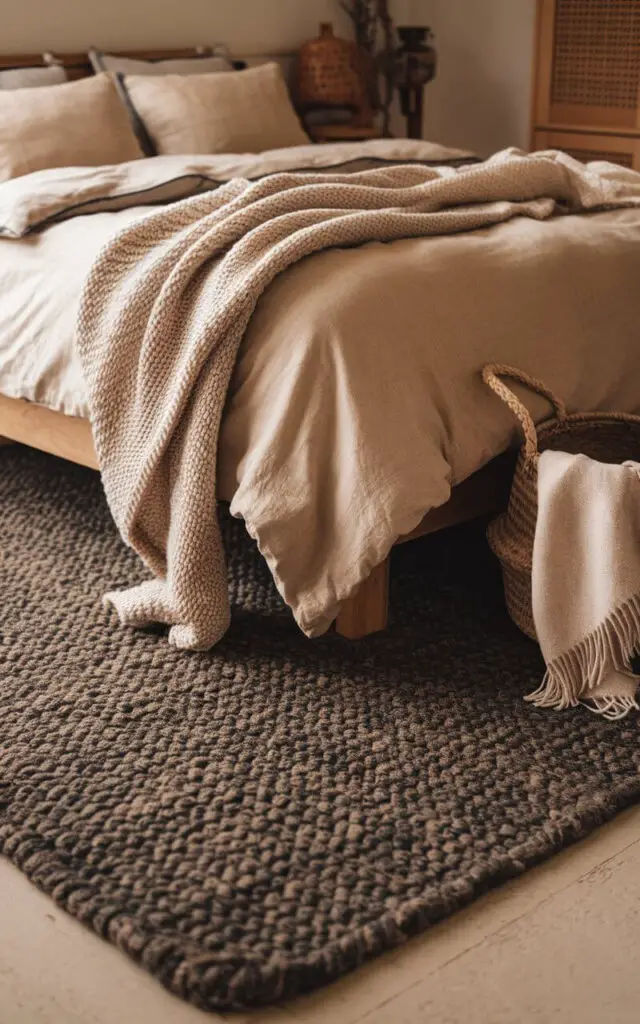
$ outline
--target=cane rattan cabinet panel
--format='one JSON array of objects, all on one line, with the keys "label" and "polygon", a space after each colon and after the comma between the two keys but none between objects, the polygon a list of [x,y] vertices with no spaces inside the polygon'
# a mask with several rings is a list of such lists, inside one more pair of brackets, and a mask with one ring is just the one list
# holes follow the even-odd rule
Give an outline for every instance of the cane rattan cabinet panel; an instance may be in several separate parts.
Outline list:
[{"label": "cane rattan cabinet panel", "polygon": [[588,159],[591,152],[601,159],[614,159],[626,166],[638,167],[636,139],[640,139],[640,0],[538,0],[533,127],[533,146],[538,149],[550,145],[565,149],[582,159]]}]

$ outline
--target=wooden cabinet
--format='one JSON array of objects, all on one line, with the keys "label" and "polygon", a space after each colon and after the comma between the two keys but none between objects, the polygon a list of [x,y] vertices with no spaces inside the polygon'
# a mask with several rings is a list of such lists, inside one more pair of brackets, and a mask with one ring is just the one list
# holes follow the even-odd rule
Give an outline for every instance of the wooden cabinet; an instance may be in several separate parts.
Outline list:
[{"label": "wooden cabinet", "polygon": [[630,136],[619,136],[594,132],[585,132],[543,129],[534,131],[533,142],[533,150],[556,149],[561,150],[586,163],[597,160],[604,160],[640,171],[640,137],[636,139]]},{"label": "wooden cabinet", "polygon": [[640,170],[640,0],[538,0],[538,7],[532,141],[534,149],[560,148],[582,159],[608,159]]}]

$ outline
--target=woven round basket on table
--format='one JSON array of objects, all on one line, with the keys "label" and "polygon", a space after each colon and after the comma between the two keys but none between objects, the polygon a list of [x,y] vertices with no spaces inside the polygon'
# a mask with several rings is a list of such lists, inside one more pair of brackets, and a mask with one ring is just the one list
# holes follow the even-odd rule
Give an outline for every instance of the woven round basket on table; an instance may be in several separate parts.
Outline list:
[{"label": "woven round basket on table", "polygon": [[299,51],[296,66],[296,99],[299,109],[304,112],[318,108],[344,107],[358,112],[367,106],[367,93],[364,71],[368,55],[362,52],[354,42],[335,36],[331,23],[322,23],[319,38],[304,43]]},{"label": "woven round basket on table", "polygon": [[[539,380],[509,366],[493,364],[484,367],[483,380],[512,410],[522,426],[525,442],[519,452],[507,512],[489,524],[487,533],[490,546],[502,564],[506,602],[510,616],[523,632],[535,640],[536,634],[533,618],[531,580],[533,546],[537,515],[537,491],[538,459],[541,452],[549,449],[584,455],[601,462],[622,463],[628,460],[640,461],[640,416],[614,412],[568,413],[563,402]],[[549,400],[555,409],[555,417],[535,426],[531,415],[517,396],[503,381],[503,376],[518,381]]]}]

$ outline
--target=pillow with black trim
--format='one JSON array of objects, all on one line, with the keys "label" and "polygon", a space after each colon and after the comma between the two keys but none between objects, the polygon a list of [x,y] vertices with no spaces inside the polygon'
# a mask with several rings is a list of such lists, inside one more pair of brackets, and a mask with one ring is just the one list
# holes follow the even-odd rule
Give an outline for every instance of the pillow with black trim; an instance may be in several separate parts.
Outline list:
[{"label": "pillow with black trim", "polygon": [[225,46],[217,45],[212,53],[202,53],[189,58],[171,58],[156,60],[147,60],[107,54],[93,47],[89,49],[88,54],[91,65],[96,74],[105,73],[113,74],[119,94],[128,112],[135,135],[145,155],[149,157],[156,155],[156,149],[144,124],[133,105],[123,84],[124,75],[146,76],[189,75],[208,73],[220,73],[232,71],[239,66],[231,59]]},{"label": "pillow with black trim", "polygon": [[142,125],[156,155],[246,153],[260,153],[268,150],[309,144],[309,139],[298,118],[290,98],[280,67],[273,62],[249,69],[222,74],[147,76],[123,76],[121,83],[129,104]]}]

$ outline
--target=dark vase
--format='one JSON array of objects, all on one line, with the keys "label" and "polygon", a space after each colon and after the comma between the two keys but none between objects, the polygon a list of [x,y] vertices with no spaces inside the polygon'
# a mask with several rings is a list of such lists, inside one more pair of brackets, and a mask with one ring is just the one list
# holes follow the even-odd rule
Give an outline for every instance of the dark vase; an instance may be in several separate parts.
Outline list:
[{"label": "dark vase", "polygon": [[414,51],[424,48],[427,39],[431,37],[431,31],[429,27],[425,26],[401,26],[396,29],[403,48]]},{"label": "dark vase", "polygon": [[435,47],[428,42],[433,38],[430,27],[406,26],[397,28],[400,45],[398,49],[399,70],[399,81],[401,85],[425,85],[435,76],[437,61],[437,53]]},{"label": "dark vase", "polygon": [[423,93],[424,88],[435,76],[437,65],[437,53],[435,47],[430,44],[432,33],[430,28],[425,26],[406,26],[397,28],[400,45],[397,51],[397,60],[396,79],[400,96],[402,111],[407,120],[408,135],[412,138],[420,138],[422,133]]}]

